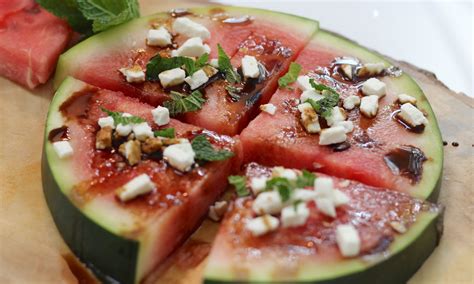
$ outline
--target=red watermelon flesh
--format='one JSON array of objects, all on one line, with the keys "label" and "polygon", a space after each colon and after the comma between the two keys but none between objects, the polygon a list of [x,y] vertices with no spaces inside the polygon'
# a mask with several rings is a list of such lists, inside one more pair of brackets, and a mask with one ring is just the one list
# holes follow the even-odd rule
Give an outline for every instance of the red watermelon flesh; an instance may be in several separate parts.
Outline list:
[{"label": "red watermelon flesh", "polygon": [[[241,134],[241,138],[244,148],[245,162],[254,161],[268,165],[281,165],[294,168],[316,170],[332,175],[360,181],[369,185],[388,188],[408,192],[416,183],[419,176],[409,177],[394,174],[383,159],[386,154],[402,145],[412,145],[421,134],[409,132],[400,124],[391,118],[395,107],[394,103],[397,94],[390,93],[379,101],[379,114],[373,119],[369,119],[362,116],[357,108],[347,113],[350,119],[354,124],[354,131],[347,135],[351,148],[341,151],[329,146],[322,146],[318,145],[319,135],[307,133],[299,120],[300,114],[297,107],[301,91],[294,86],[293,90],[279,89],[272,98],[270,102],[278,108],[274,116],[262,112]],[[309,76],[314,78],[316,82],[322,83],[336,88],[343,98],[349,95],[358,95],[358,89],[355,83],[337,81],[328,76],[319,75],[311,70],[321,67],[329,67],[336,57],[346,55],[320,48],[313,44],[304,49],[296,60],[303,68],[302,74],[309,72]]]},{"label": "red watermelon flesh", "polygon": [[[115,91],[120,91],[128,96],[137,97],[142,101],[155,106],[159,105],[169,98],[168,94],[158,82],[128,83],[119,71],[120,68],[129,67],[138,63],[144,70],[151,57],[159,53],[165,57],[169,57],[171,49],[146,46],[146,37],[148,30],[154,26],[165,26],[170,32],[174,17],[168,16],[155,18],[150,16],[146,22],[142,19],[137,20],[135,30],[126,30],[116,35],[113,30],[109,32],[114,34],[115,40],[121,44],[109,49],[106,44],[96,49],[88,49],[91,54],[83,53],[78,55],[82,58],[80,66],[69,67],[68,75],[96,86]],[[190,19],[203,25],[211,32],[211,38],[205,41],[211,48],[211,58],[217,58],[217,43],[221,44],[226,52],[231,56],[237,51],[238,44],[248,37],[251,32],[239,26],[229,25],[213,20],[209,16],[185,15]],[[172,41],[179,46],[189,38],[182,35],[176,35]],[[82,44],[87,45],[87,40],[76,47],[80,48]]]},{"label": "red watermelon flesh", "polygon": [[[98,129],[97,120],[105,115],[100,107],[114,111],[127,112],[146,119],[155,131],[158,127],[153,121],[150,111],[152,107],[133,98],[126,97],[122,94],[89,86],[75,93],[61,105],[60,109],[66,120],[70,142],[74,150],[72,162],[74,174],[81,182],[73,187],[69,198],[80,208],[88,208],[90,204],[101,200],[100,208],[117,207],[121,210],[125,210],[127,218],[135,218],[137,221],[133,230],[129,228],[120,233],[127,237],[144,240],[150,246],[146,253],[150,259],[140,273],[149,271],[162,260],[197,227],[210,206],[219,196],[227,186],[227,176],[240,167],[241,153],[239,142],[227,136],[221,136],[206,130],[174,120],[161,128],[174,127],[178,137],[193,139],[195,135],[205,134],[215,147],[228,149],[234,152],[235,156],[228,160],[208,163],[184,174],[171,169],[163,160],[143,160],[137,165],[132,167],[125,163],[124,158],[114,151],[95,149],[95,134]],[[116,199],[115,190],[142,173],[148,174],[157,187],[157,191],[139,197],[125,203]]]},{"label": "red watermelon flesh", "polygon": [[[14,7],[12,2],[9,7],[10,11],[17,10],[16,12],[10,13],[3,18],[0,22],[0,63],[0,75],[10,79],[29,88],[33,88],[47,81],[55,68],[57,59],[65,47],[70,37],[71,31],[65,22],[42,9],[36,4],[31,5],[23,2],[14,2],[19,5]],[[28,4],[19,10],[16,8],[23,7],[19,4]]]},{"label": "red watermelon flesh", "polygon": [[[238,198],[230,207],[222,222],[208,259],[208,265],[209,271],[219,273],[220,269],[224,270],[225,279],[245,280],[254,272],[271,269],[268,273],[273,281],[294,280],[302,264],[312,268],[340,262],[345,259],[340,253],[335,237],[335,229],[338,224],[353,224],[357,230],[361,241],[360,256],[384,253],[396,237],[401,235],[395,228],[394,223],[402,224],[408,230],[417,220],[419,215],[425,212],[437,212],[441,209],[433,204],[415,199],[406,194],[368,186],[358,182],[331,177],[336,187],[350,197],[349,203],[337,208],[337,218],[329,217],[320,212],[313,200],[308,203],[310,214],[306,224],[302,226],[285,228],[280,227],[274,231],[258,237],[254,236],[245,227],[246,221],[256,216],[252,209],[253,197]],[[248,180],[252,177],[271,176],[271,169],[254,163],[247,165],[245,172]],[[317,173],[317,177],[330,177],[323,174]]]},{"label": "red watermelon flesh", "polygon": [[18,12],[23,9],[27,9],[30,8],[36,4],[33,0],[2,0],[0,3],[0,23],[7,16],[14,13]]},{"label": "red watermelon flesh", "polygon": [[241,131],[258,112],[258,106],[269,101],[277,86],[277,80],[287,70],[290,63],[304,46],[309,41],[311,34],[296,34],[282,28],[276,28],[269,23],[261,21],[250,26],[252,34],[244,41],[239,46],[239,51],[232,57],[231,62],[234,67],[241,68],[241,60],[246,55],[255,56],[258,62],[263,65],[268,74],[258,83],[256,79],[247,80],[242,83],[243,89],[243,93],[238,101],[233,101],[224,87],[228,84],[223,82],[218,82],[205,89],[207,101],[200,111],[187,113],[184,118],[184,121],[198,125],[208,129],[213,130],[226,135],[236,135]]}]

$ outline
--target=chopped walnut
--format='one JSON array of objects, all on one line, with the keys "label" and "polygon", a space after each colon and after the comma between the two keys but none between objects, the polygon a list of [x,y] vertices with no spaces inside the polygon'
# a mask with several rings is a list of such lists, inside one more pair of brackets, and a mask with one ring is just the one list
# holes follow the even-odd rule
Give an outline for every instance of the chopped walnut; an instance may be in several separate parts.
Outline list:
[{"label": "chopped walnut", "polygon": [[105,126],[107,127],[102,128],[97,132],[96,137],[96,149],[104,149],[112,147],[112,128],[109,126]]},{"label": "chopped walnut", "polygon": [[141,148],[144,153],[149,154],[159,151],[162,148],[163,144],[162,140],[158,138],[148,138],[141,144]]},{"label": "chopped walnut", "polygon": [[209,209],[208,217],[212,220],[217,222],[221,220],[225,213],[227,209],[228,205],[226,201],[218,201],[213,204],[215,205],[211,205]]},{"label": "chopped walnut", "polygon": [[133,166],[134,165],[138,163],[141,159],[141,145],[140,141],[136,140],[130,140],[120,145],[119,150],[119,151],[127,160],[129,164]]},{"label": "chopped walnut", "polygon": [[202,69],[206,74],[208,78],[209,76],[209,78],[216,74],[217,74],[218,70],[215,68],[211,66],[207,65],[202,68]]}]

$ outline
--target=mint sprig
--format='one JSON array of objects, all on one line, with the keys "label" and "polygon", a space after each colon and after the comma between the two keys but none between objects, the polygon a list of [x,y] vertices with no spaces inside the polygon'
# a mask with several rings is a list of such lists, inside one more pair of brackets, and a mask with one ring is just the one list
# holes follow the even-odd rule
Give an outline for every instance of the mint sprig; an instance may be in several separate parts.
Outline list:
[{"label": "mint sprig", "polygon": [[315,83],[314,79],[310,79],[309,81],[312,87],[316,90],[322,92],[323,98],[316,101],[312,99],[308,99],[307,102],[310,103],[314,110],[319,114],[325,118],[331,116],[333,108],[338,105],[340,95],[332,88],[323,84],[319,84]]},{"label": "mint sprig", "polygon": [[196,111],[201,109],[206,100],[204,98],[200,91],[196,90],[189,95],[182,94],[178,92],[171,91],[170,96],[170,100],[164,102],[163,105],[164,107],[168,108],[171,116],[174,116],[188,112]]},{"label": "mint sprig", "polygon": [[157,137],[174,138],[175,138],[175,129],[173,128],[165,128],[163,129],[162,129],[154,131],[154,136]]},{"label": "mint sprig", "polygon": [[115,126],[119,125],[120,124],[124,125],[131,124],[136,124],[141,123],[146,121],[146,120],[140,117],[134,116],[128,116],[124,117],[122,112],[117,112],[111,111],[101,106],[101,110],[106,113],[113,118]]},{"label": "mint sprig", "polygon": [[316,175],[306,170],[303,170],[301,175],[298,176],[296,182],[296,186],[300,188],[302,188],[312,186],[314,185],[314,182],[316,178]]},{"label": "mint sprig", "polygon": [[283,202],[288,201],[294,189],[292,185],[288,179],[281,177],[274,177],[266,182],[266,190],[277,190]]},{"label": "mint sprig", "polygon": [[162,72],[176,68],[183,67],[189,77],[207,64],[209,58],[209,54],[205,53],[196,60],[186,57],[176,56],[178,57],[163,57],[158,54],[151,58],[146,67],[146,80],[151,81],[158,81],[159,79],[158,75]]},{"label": "mint sprig", "polygon": [[228,177],[228,182],[235,187],[236,192],[239,197],[241,197],[249,195],[250,193],[246,186],[246,177],[244,176],[234,175]]},{"label": "mint sprig", "polygon": [[230,83],[239,83],[241,82],[241,78],[239,74],[235,71],[232,65],[229,57],[225,52],[221,45],[219,44],[217,45],[218,49],[218,68],[225,76],[226,80]]},{"label": "mint sprig", "polygon": [[198,135],[192,140],[191,145],[195,154],[195,159],[199,161],[206,162],[218,161],[225,160],[234,156],[233,152],[226,150],[216,150],[208,140],[205,135]]},{"label": "mint sprig", "polygon": [[290,84],[296,81],[299,74],[302,69],[301,65],[295,62],[291,62],[288,72],[283,76],[278,79],[279,88],[280,87],[285,88]]}]

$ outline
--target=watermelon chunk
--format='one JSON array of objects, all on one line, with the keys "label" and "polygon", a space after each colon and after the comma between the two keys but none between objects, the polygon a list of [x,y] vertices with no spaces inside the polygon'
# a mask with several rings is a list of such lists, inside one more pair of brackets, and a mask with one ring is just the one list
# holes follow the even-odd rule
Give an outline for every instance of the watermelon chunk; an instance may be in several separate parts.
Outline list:
[{"label": "watermelon chunk", "polygon": [[[244,148],[244,160],[248,162],[253,161],[268,165],[280,165],[293,168],[317,170],[332,175],[360,181],[373,186],[384,187],[408,193],[419,198],[436,197],[436,191],[434,191],[441,175],[442,165],[442,141],[435,117],[425,96],[416,84],[407,74],[398,77],[385,77],[380,79],[387,84],[387,95],[379,101],[379,112],[375,118],[369,119],[361,116],[357,108],[348,113],[349,120],[353,122],[355,127],[353,132],[347,135],[351,147],[342,150],[334,147],[318,145],[319,135],[307,133],[300,121],[300,114],[296,109],[301,92],[295,85],[293,90],[279,89],[269,102],[278,107],[275,116],[263,112],[242,131],[241,138]],[[364,62],[384,62],[388,67],[390,63],[378,55],[328,32],[320,31],[295,61],[304,67],[301,74],[309,73],[318,82],[335,87],[343,98],[358,93],[357,83],[336,80],[328,76],[315,75],[314,69],[328,67],[337,56],[353,56]],[[396,106],[397,94],[406,93],[416,97],[418,107],[427,114],[429,122],[423,133],[412,133],[392,118]],[[413,166],[417,171],[404,175],[402,167],[398,173],[386,163],[393,153],[402,154],[399,158],[406,167]]]},{"label": "watermelon chunk", "polygon": [[0,63],[0,75],[12,80],[31,89],[47,81],[55,68],[57,60],[60,54],[64,49],[71,35],[71,31],[65,22],[46,11],[30,1],[9,1],[8,4],[0,6]]},{"label": "watermelon chunk", "polygon": [[[247,54],[256,56],[269,73],[265,81],[255,84],[249,84],[247,88],[248,94],[236,102],[232,102],[226,91],[224,80],[217,80],[203,90],[208,100],[199,112],[187,114],[181,119],[187,122],[227,135],[235,135],[245,126],[256,111],[256,106],[262,102],[266,102],[274,91],[277,79],[308,41],[317,28],[316,22],[292,16],[255,9],[244,9],[231,7],[213,8],[205,7],[190,10],[186,17],[207,27],[212,37],[206,41],[211,48],[210,58],[217,58],[217,44],[221,44],[228,56],[232,58],[232,64],[236,67],[240,67],[242,57]],[[170,56],[170,48],[148,47],[145,42],[147,31],[153,26],[164,26],[171,30],[172,16],[166,12],[135,20],[90,38],[79,44],[61,56],[55,80],[56,86],[68,75],[100,87],[116,91],[121,91],[127,95],[137,97],[142,101],[156,106],[169,99],[169,90],[164,90],[158,82],[128,83],[118,69],[136,64],[144,68],[151,57],[158,53],[163,56]],[[178,46],[188,38],[178,34],[173,40]],[[74,63],[78,61],[83,62],[80,67]]]},{"label": "watermelon chunk", "polygon": [[[441,210],[439,206],[413,198],[405,194],[383,189],[371,187],[360,183],[331,177],[336,187],[351,199],[348,203],[337,208],[337,218],[332,218],[322,213],[313,201],[308,201],[309,217],[304,225],[284,228],[280,226],[275,230],[259,236],[254,235],[246,228],[246,222],[255,216],[252,206],[254,199],[250,197],[239,198],[231,205],[221,225],[210,254],[205,271],[205,280],[210,283],[235,282],[267,282],[349,283],[405,283],[429,255],[437,244],[440,234],[436,226]],[[342,256],[336,240],[336,227],[342,224],[352,224],[357,230],[360,240],[360,252],[358,256],[350,258]],[[271,169],[251,162],[247,167],[245,172],[248,179],[254,177],[271,176]],[[330,177],[318,173],[317,178]],[[306,188],[309,192],[315,189]]]},{"label": "watermelon chunk", "polygon": [[[205,135],[215,148],[224,148],[234,152],[235,157],[223,161],[209,162],[186,173],[177,172],[166,164],[163,159],[145,159],[135,166],[128,165],[122,156],[115,151],[103,150],[95,150],[95,136],[98,129],[97,120],[105,115],[100,106],[112,111],[126,112],[146,119],[153,129],[159,129],[154,123],[151,114],[152,107],[117,92],[103,90],[68,77],[61,86],[53,99],[48,116],[44,148],[43,185],[47,201],[59,230],[66,242],[80,259],[95,269],[98,275],[106,275],[122,283],[132,283],[140,281],[197,227],[210,206],[227,186],[226,178],[229,174],[240,167],[240,145],[238,141],[226,136],[220,136],[212,132],[174,120],[164,127],[174,127],[178,138],[191,138],[199,134]],[[116,197],[116,190],[140,174],[147,174],[155,184],[157,190],[124,203]],[[51,141],[68,139],[74,151],[72,158],[60,159],[54,150]]]}]

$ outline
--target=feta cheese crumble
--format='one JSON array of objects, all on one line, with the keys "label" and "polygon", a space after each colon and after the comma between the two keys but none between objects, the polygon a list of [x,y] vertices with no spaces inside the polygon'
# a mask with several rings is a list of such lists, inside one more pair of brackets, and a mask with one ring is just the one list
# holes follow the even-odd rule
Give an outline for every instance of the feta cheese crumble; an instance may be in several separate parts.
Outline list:
[{"label": "feta cheese crumble", "polygon": [[160,82],[164,88],[171,86],[179,85],[179,84],[183,83],[186,75],[184,70],[180,68],[175,68],[173,69],[167,70],[162,72],[158,75]]},{"label": "feta cheese crumble", "polygon": [[345,129],[345,133],[349,133],[353,131],[354,127],[354,125],[352,121],[340,121],[336,123],[335,122],[334,126],[341,126]]},{"label": "feta cheese crumble", "polygon": [[424,115],[420,110],[410,103],[404,103],[400,108],[400,112],[398,113],[398,117],[411,126],[414,127],[421,125],[427,125],[428,121]]},{"label": "feta cheese crumble", "polygon": [[402,104],[408,103],[412,103],[410,104],[415,105],[417,101],[416,98],[413,97],[409,95],[405,94],[399,94],[397,97],[398,102]]},{"label": "feta cheese crumble", "polygon": [[333,127],[327,128],[322,130],[320,134],[319,141],[319,145],[328,145],[345,142],[347,138],[345,128],[342,126],[335,126]]},{"label": "feta cheese crumble", "polygon": [[381,97],[385,96],[386,92],[386,84],[383,82],[375,78],[371,78],[369,79],[363,83],[362,88],[362,93],[367,96],[375,95],[376,96]]},{"label": "feta cheese crumble", "polygon": [[242,68],[242,72],[245,78],[258,78],[260,74],[260,72],[256,58],[253,56],[246,55],[242,58],[241,62]]},{"label": "feta cheese crumble", "polygon": [[270,103],[268,104],[264,104],[260,106],[260,110],[267,113],[271,115],[274,115],[276,113],[277,107],[274,105]]},{"label": "feta cheese crumble", "polygon": [[98,124],[101,128],[110,127],[110,128],[115,129],[114,119],[110,116],[106,116],[108,117],[102,117],[98,119]]},{"label": "feta cheese crumble", "polygon": [[204,84],[209,80],[209,78],[203,69],[201,69],[193,73],[193,75],[187,77],[183,80],[190,86],[191,90],[194,90],[198,88]]},{"label": "feta cheese crumble", "polygon": [[317,90],[311,89],[311,90],[307,90],[303,91],[300,97],[300,102],[303,103],[310,99],[317,101],[325,97],[323,96],[316,91]]},{"label": "feta cheese crumble", "polygon": [[296,82],[299,89],[303,91],[310,90],[314,90],[314,89],[311,85],[309,79],[310,81],[310,77],[306,75],[303,75],[298,77]]},{"label": "feta cheese crumble", "polygon": [[308,133],[318,133],[322,130],[321,129],[318,116],[316,112],[313,108],[310,103],[304,103],[298,105],[298,109],[301,113],[300,120],[303,125],[305,129]]},{"label": "feta cheese crumble", "polygon": [[310,214],[310,213],[309,209],[305,203],[300,203],[295,206],[295,205],[288,206],[282,209],[281,216],[281,223],[283,228],[300,226],[305,224]]},{"label": "feta cheese crumble", "polygon": [[287,169],[283,167],[274,167],[272,170],[272,176],[275,177],[281,177],[287,179],[291,181],[295,181],[297,178],[297,174],[294,170],[290,169]]},{"label": "feta cheese crumble", "polygon": [[59,141],[52,143],[52,145],[56,153],[60,159],[64,159],[72,156],[74,152],[72,147],[69,141]]},{"label": "feta cheese crumble", "polygon": [[280,194],[276,191],[270,191],[268,192],[264,192],[260,193],[254,201],[252,205],[252,208],[255,213],[260,214],[275,214],[279,213],[283,206]]},{"label": "feta cheese crumble", "polygon": [[127,159],[128,163],[132,166],[138,164],[139,161],[140,163],[141,157],[141,144],[139,141],[135,140],[130,140],[120,145],[119,150],[120,153]]},{"label": "feta cheese crumble", "polygon": [[245,226],[247,230],[251,232],[253,236],[260,236],[272,231],[276,230],[278,227],[280,222],[279,222],[278,218],[274,217],[270,215],[265,215],[263,216],[251,219],[247,221]]},{"label": "feta cheese crumble", "polygon": [[378,105],[379,107],[378,101],[379,97],[375,95],[371,95],[361,98],[360,111],[365,117],[371,118],[375,117],[378,111]]},{"label": "feta cheese crumble", "polygon": [[194,57],[198,57],[204,54],[205,53],[210,53],[210,48],[207,44],[203,44],[203,42],[201,38],[197,37],[193,37],[184,42],[177,50],[172,50],[171,55],[173,56],[171,57],[181,56]]},{"label": "feta cheese crumble", "polygon": [[166,28],[162,27],[161,27],[157,29],[151,29],[148,31],[147,38],[147,45],[152,46],[166,47],[172,43],[171,40],[172,39],[171,35]]},{"label": "feta cheese crumble", "polygon": [[133,67],[129,68],[122,68],[118,70],[125,76],[127,82],[132,83],[141,83],[145,81],[145,73],[142,68],[138,65],[134,65]]},{"label": "feta cheese crumble", "polygon": [[140,195],[146,194],[152,191],[156,188],[155,184],[151,181],[150,177],[146,174],[141,174],[131,180],[127,183],[122,188],[117,191],[117,195],[122,202],[125,202],[135,198]]},{"label": "feta cheese crumble", "polygon": [[326,118],[327,124],[330,126],[332,126],[338,123],[346,120],[347,116],[344,110],[341,108],[337,106],[336,106],[332,108],[331,115],[327,117]]},{"label": "feta cheese crumble", "polygon": [[168,162],[171,166],[183,172],[189,171],[195,162],[194,160],[195,154],[190,143],[186,141],[186,143],[173,144],[165,148],[163,152],[163,156]]},{"label": "feta cheese crumble", "polygon": [[357,106],[359,106],[361,101],[359,96],[353,95],[351,95],[349,96],[343,100],[343,107],[347,110],[351,110],[355,108]]},{"label": "feta cheese crumble", "polygon": [[341,253],[344,257],[352,257],[357,256],[360,252],[361,241],[358,233],[356,229],[353,225],[349,224],[343,224],[336,227],[336,241],[338,246]]},{"label": "feta cheese crumble", "polygon": [[173,32],[184,35],[188,37],[198,37],[204,40],[210,38],[211,35],[209,31],[206,27],[201,24],[195,22],[186,17],[180,17],[175,19],[172,25]]},{"label": "feta cheese crumble", "polygon": [[151,128],[147,122],[143,122],[141,123],[135,124],[132,126],[132,130],[134,134],[136,139],[140,141],[144,141],[148,138],[150,138],[154,137],[154,134]]},{"label": "feta cheese crumble", "polygon": [[166,107],[158,106],[158,107],[154,109],[151,111],[154,121],[158,126],[162,126],[168,124],[170,121],[170,116],[169,111]]},{"label": "feta cheese crumble", "polygon": [[132,125],[130,124],[123,124],[121,123],[117,125],[116,130],[116,131],[119,136],[128,136],[132,131]]},{"label": "feta cheese crumble", "polygon": [[253,177],[250,181],[250,186],[254,194],[256,195],[265,190],[266,187],[267,177],[263,176],[261,177]]}]

